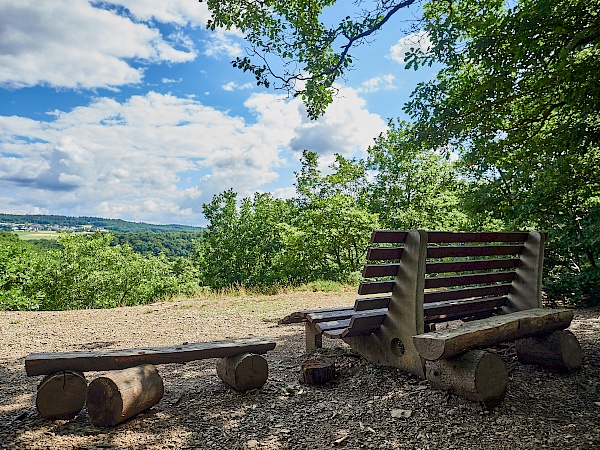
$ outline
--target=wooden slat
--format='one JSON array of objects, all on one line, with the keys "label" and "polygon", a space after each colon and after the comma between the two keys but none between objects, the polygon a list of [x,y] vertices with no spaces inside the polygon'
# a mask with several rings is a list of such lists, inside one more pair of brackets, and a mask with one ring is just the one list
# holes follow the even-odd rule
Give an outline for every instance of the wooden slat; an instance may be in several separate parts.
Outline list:
[{"label": "wooden slat", "polygon": [[316,323],[315,327],[318,331],[322,333],[328,331],[341,328],[347,328],[350,323],[350,319],[346,319],[342,320],[338,320],[325,322]]},{"label": "wooden slat", "polygon": [[404,243],[408,234],[408,231],[386,230],[376,230],[372,232],[371,241],[373,243]]},{"label": "wooden slat", "polygon": [[510,284],[500,284],[498,285],[450,290],[445,290],[437,292],[428,292],[424,293],[424,302],[429,303],[456,300],[470,298],[489,296],[500,296],[508,294],[511,286]]},{"label": "wooden slat", "polygon": [[428,243],[468,243],[481,242],[498,243],[502,242],[506,243],[519,242],[524,242],[528,237],[529,233],[525,232],[428,232]]},{"label": "wooden slat", "polygon": [[322,309],[305,310],[301,311],[294,312],[288,315],[281,319],[276,322],[280,325],[284,324],[301,323],[307,321],[307,315],[312,313],[321,312],[326,312],[341,311],[345,310],[352,309],[352,307],[345,306],[347,307],[342,307]]},{"label": "wooden slat", "polygon": [[361,282],[359,286],[358,293],[360,295],[366,295],[384,293],[388,293],[392,292],[394,288],[395,282],[394,280],[386,280],[384,281],[377,281]]},{"label": "wooden slat", "polygon": [[347,308],[333,311],[316,311],[306,316],[308,321],[312,323],[316,323],[349,318],[355,313],[352,307]]},{"label": "wooden slat", "polygon": [[366,264],[363,268],[362,276],[365,278],[383,277],[392,276],[396,276],[399,268],[399,264]]},{"label": "wooden slat", "polygon": [[351,318],[348,328],[342,333],[342,337],[348,337],[373,333],[380,328],[387,314],[387,308],[381,308],[383,309],[373,310],[357,313]]},{"label": "wooden slat", "polygon": [[376,309],[387,308],[391,300],[391,296],[386,296],[382,297],[360,298],[355,300],[354,309],[356,311],[363,311]]},{"label": "wooden slat", "polygon": [[570,325],[573,317],[573,311],[564,309],[560,310],[544,309],[539,308],[520,311],[512,313],[466,323],[459,327],[421,334],[413,337],[413,343],[421,356],[428,360],[435,360],[454,356],[474,348],[483,348],[500,343],[525,338],[566,328]]},{"label": "wooden slat", "polygon": [[456,257],[471,257],[488,256],[511,255],[519,254],[523,251],[524,245],[499,245],[477,246],[466,245],[462,246],[443,246],[427,247],[427,258],[433,258]]},{"label": "wooden slat", "polygon": [[519,265],[519,258],[500,258],[498,259],[476,260],[443,262],[428,262],[426,265],[426,274],[446,273],[466,271],[505,269],[514,268]]},{"label": "wooden slat", "polygon": [[447,321],[496,310],[507,303],[507,298],[503,296],[501,297],[495,297],[480,299],[476,299],[456,301],[428,303],[424,305],[424,316],[427,323],[442,321]]},{"label": "wooden slat", "polygon": [[512,281],[517,273],[513,271],[508,272],[502,272],[482,273],[474,274],[458,275],[439,277],[431,277],[425,279],[425,288],[427,289],[445,287],[464,286],[476,284],[489,284]]},{"label": "wooden slat", "polygon": [[57,353],[32,353],[24,359],[27,376],[44,375],[66,370],[71,370],[80,372],[118,370],[145,364],[154,364],[181,363],[202,359],[229,357],[244,353],[264,353],[275,348],[276,343],[270,339],[262,338],[249,338],[213,342],[184,344],[177,346],[150,348],[139,348],[98,352],[90,352],[86,351]]},{"label": "wooden slat", "polygon": [[403,247],[373,247],[368,249],[366,259],[370,261],[400,260],[403,251]]},{"label": "wooden slat", "polygon": [[346,328],[338,328],[334,329],[323,331],[323,335],[333,339],[341,339],[342,337],[343,332],[346,331]]}]

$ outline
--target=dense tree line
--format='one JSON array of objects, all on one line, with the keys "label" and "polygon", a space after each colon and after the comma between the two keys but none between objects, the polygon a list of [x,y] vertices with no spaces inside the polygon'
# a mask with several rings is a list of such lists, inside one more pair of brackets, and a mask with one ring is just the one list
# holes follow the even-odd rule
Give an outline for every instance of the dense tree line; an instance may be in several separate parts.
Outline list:
[{"label": "dense tree line", "polygon": [[193,242],[201,237],[201,231],[162,232],[160,233],[147,231],[149,232],[118,232],[112,233],[114,243],[122,245],[126,244],[130,246],[135,252],[143,254],[151,254],[155,256],[163,255],[170,259],[181,257],[189,257],[193,250]]}]

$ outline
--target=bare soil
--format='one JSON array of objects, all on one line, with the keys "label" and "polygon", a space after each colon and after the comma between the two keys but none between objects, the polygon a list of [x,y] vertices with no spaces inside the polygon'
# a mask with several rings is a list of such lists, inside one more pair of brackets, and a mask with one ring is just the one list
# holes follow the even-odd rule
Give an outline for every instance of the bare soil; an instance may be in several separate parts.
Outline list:
[{"label": "bare soil", "polygon": [[[398,370],[375,367],[359,357],[342,341],[324,339],[324,349],[319,353],[335,360],[337,379],[323,387],[299,386],[298,376],[301,364],[315,355],[305,354],[303,324],[277,325],[277,319],[300,309],[352,305],[354,293],[333,294],[297,292],[282,295],[196,299],[114,309],[55,312],[0,312],[0,448],[21,449],[97,449],[118,448],[151,449],[321,449],[333,448],[418,449],[600,449],[600,309],[578,310],[571,328],[583,347],[584,361],[582,369],[572,374],[560,374],[534,366],[519,365],[511,344],[496,348],[509,370],[509,391],[500,405],[490,408],[429,387],[428,383]],[[268,353],[269,379],[261,390],[240,394],[225,385],[216,375],[215,360],[157,366],[165,384],[165,395],[156,406],[113,428],[98,428],[93,426],[85,409],[72,421],[46,421],[39,416],[35,407],[35,390],[42,377],[26,377],[23,362],[28,353],[159,346],[251,336],[271,337],[277,341],[276,349]],[[89,382],[103,373],[86,373]]]}]

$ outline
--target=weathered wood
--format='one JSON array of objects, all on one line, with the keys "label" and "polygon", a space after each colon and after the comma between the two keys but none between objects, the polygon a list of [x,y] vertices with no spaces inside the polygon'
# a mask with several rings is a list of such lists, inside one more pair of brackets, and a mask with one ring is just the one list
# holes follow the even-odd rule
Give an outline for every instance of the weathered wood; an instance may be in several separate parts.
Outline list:
[{"label": "weathered wood", "polygon": [[317,326],[308,320],[305,324],[305,343],[306,351],[310,351],[314,350],[318,348],[322,348],[322,332],[315,327]]},{"label": "weathered wood", "polygon": [[447,321],[464,318],[468,316],[476,315],[484,312],[499,313],[499,308],[507,302],[506,297],[490,297],[488,298],[451,301],[425,304],[424,307],[425,322],[429,323]]},{"label": "weathered wood", "polygon": [[396,276],[400,264],[366,264],[363,268],[362,276],[365,278],[381,277],[392,276]]},{"label": "weathered wood", "polygon": [[164,387],[162,379],[154,366],[149,364],[145,364],[123,370],[111,372],[92,381],[89,386],[87,396],[87,409],[91,420],[94,425],[100,427],[106,427],[113,426],[157,404],[164,395]]},{"label": "weathered wood", "polygon": [[356,311],[363,311],[375,309],[388,308],[392,296],[384,296],[382,297],[360,298],[355,300],[354,309]]},{"label": "weathered wood", "polygon": [[479,284],[489,284],[501,282],[510,282],[515,277],[516,273],[515,271],[508,271],[504,272],[497,272],[485,273],[467,274],[448,276],[429,277],[425,279],[425,289],[430,289],[446,287],[465,286]]},{"label": "weathered wood", "polygon": [[459,289],[451,289],[433,292],[428,292],[424,294],[424,303],[449,301],[452,300],[465,299],[488,296],[497,296],[508,295],[512,284],[498,284],[496,285],[481,287],[474,287]]},{"label": "weathered wood", "polygon": [[408,231],[388,230],[375,230],[372,232],[371,241],[373,243],[404,243],[408,235]]},{"label": "weathered wood", "polygon": [[461,326],[452,329],[436,331],[413,336],[414,345],[421,356],[428,360],[434,360],[448,358],[474,348],[481,348],[503,342],[519,339],[566,328],[570,325],[573,317],[573,310],[531,309],[505,315],[496,316],[467,323]]},{"label": "weathered wood", "polygon": [[28,376],[41,375],[67,370],[74,370],[79,372],[117,370],[136,366],[142,364],[154,364],[183,363],[200,359],[228,357],[247,352],[252,353],[264,353],[275,348],[276,343],[270,339],[262,338],[247,338],[201,343],[188,343],[177,346],[150,348],[141,348],[95,352],[82,351],[78,352],[52,353],[34,353],[27,356],[25,360],[26,372]]},{"label": "weathered wood", "polygon": [[307,315],[314,313],[325,312],[330,312],[348,310],[353,308],[351,307],[335,307],[337,308],[318,309],[298,311],[292,313],[278,320],[279,325],[285,324],[300,323],[304,322],[309,319],[307,319]]},{"label": "weathered wood", "polygon": [[335,329],[347,328],[350,325],[351,319],[345,319],[343,320],[337,320],[326,322],[320,322],[315,324],[316,329],[322,333]]},{"label": "weathered wood", "polygon": [[394,287],[395,281],[393,280],[385,280],[383,281],[373,281],[361,282],[359,286],[358,293],[360,295],[364,295],[384,293],[388,293],[392,292]]},{"label": "weathered wood", "polygon": [[343,333],[341,337],[348,337],[369,334],[379,329],[381,326],[387,314],[388,310],[386,307],[381,309],[358,312],[353,315],[347,328]]},{"label": "weathered wood", "polygon": [[266,360],[263,356],[255,354],[244,353],[239,355],[218,360],[216,368],[219,378],[227,384],[240,392],[244,392],[253,389],[259,389],[264,385],[268,377],[268,364]]},{"label": "weathered wood", "polygon": [[313,313],[307,315],[307,319],[312,323],[316,323],[333,320],[339,320],[346,319],[352,317],[355,312],[351,307],[346,307],[348,308],[333,311],[329,311],[325,310],[321,311],[317,311]]},{"label": "weathered wood", "polygon": [[300,372],[300,379],[301,383],[309,385],[323,385],[335,378],[336,371],[334,361],[326,358],[320,358],[318,359],[312,359],[307,361],[302,364]]},{"label": "weathered wood", "polygon": [[569,330],[560,330],[546,335],[538,336],[517,340],[515,344],[516,353],[520,362],[524,364],[536,364],[550,369],[562,371],[572,371],[580,368],[582,364],[582,352],[581,347],[576,337]]},{"label": "weathered wood", "polygon": [[404,249],[403,247],[374,247],[368,249],[366,259],[370,261],[400,260],[402,256]]},{"label": "weathered wood", "polygon": [[467,399],[491,405],[500,402],[507,392],[508,376],[505,364],[497,355],[481,350],[472,350],[458,357],[442,360],[426,362],[426,377],[434,388],[442,390],[448,390]]},{"label": "weathered wood", "polygon": [[458,246],[438,246],[428,247],[427,252],[427,258],[459,257],[499,256],[504,255],[517,255],[521,253],[523,249],[523,245],[480,245],[476,246],[468,245],[462,245]]},{"label": "weathered wood", "polygon": [[496,242],[500,243],[519,242],[523,242],[528,236],[528,232],[454,232],[432,231],[428,233],[428,242],[431,243],[486,243],[492,243]]},{"label": "weathered wood", "polygon": [[40,383],[37,390],[36,403],[36,407],[41,417],[51,420],[71,420],[79,413],[85,404],[87,392],[87,382],[83,374],[75,371],[65,371],[47,375]]},{"label": "weathered wood", "polygon": [[519,258],[501,258],[496,259],[470,260],[441,262],[427,262],[425,274],[449,273],[454,272],[483,270],[504,269],[516,268],[519,264]]}]

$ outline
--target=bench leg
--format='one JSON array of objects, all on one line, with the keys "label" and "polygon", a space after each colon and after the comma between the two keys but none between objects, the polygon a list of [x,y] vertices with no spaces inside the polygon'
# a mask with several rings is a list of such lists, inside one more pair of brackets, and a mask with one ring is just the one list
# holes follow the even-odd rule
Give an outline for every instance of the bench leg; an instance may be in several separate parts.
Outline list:
[{"label": "bench leg", "polygon": [[318,348],[322,348],[322,333],[316,330],[315,325],[308,320],[305,324],[306,346],[306,350],[309,351],[314,350]]}]

